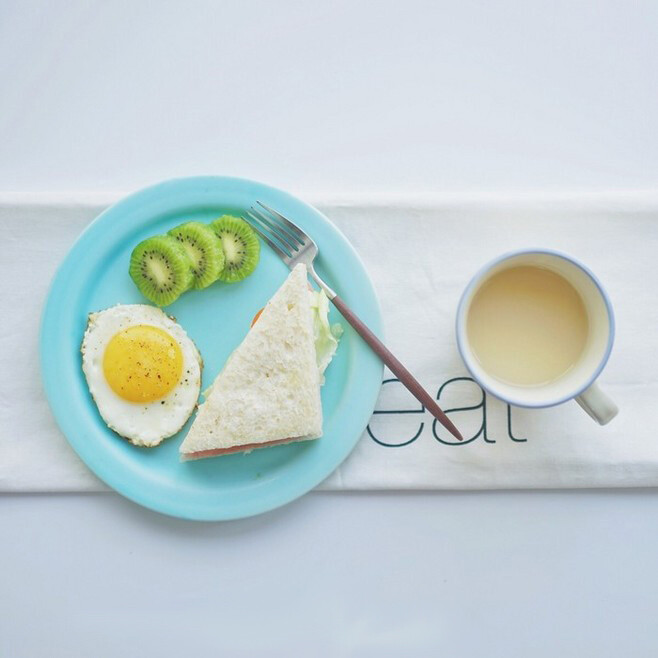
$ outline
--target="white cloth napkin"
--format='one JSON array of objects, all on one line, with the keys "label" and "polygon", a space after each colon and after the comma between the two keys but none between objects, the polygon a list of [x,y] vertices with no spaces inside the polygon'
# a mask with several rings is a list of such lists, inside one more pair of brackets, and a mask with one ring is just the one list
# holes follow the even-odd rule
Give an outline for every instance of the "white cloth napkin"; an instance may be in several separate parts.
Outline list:
[{"label": "white cloth napkin", "polygon": [[[654,425],[658,403],[658,197],[610,195],[586,199],[474,200],[445,199],[418,205],[402,203],[318,204],[347,236],[361,256],[380,296],[388,345],[434,395],[442,388],[440,402],[444,409],[472,407],[450,414],[468,440],[458,445],[396,381],[385,383],[370,426],[347,461],[320,486],[325,489],[446,489],[658,486],[658,441]],[[468,377],[456,350],[453,325],[458,297],[472,274],[488,260],[505,251],[526,246],[550,247],[565,251],[585,262],[598,274],[612,298],[617,320],[617,340],[600,383],[619,405],[622,412],[609,426],[599,427],[573,402],[555,408],[535,411],[510,408],[484,394]],[[41,388],[37,347],[40,312],[54,271],[79,233],[106,204],[62,202],[54,203],[4,203],[0,203],[2,277],[0,283],[3,314],[0,334],[0,491],[94,491],[106,488],[82,464],[55,425]]]}]

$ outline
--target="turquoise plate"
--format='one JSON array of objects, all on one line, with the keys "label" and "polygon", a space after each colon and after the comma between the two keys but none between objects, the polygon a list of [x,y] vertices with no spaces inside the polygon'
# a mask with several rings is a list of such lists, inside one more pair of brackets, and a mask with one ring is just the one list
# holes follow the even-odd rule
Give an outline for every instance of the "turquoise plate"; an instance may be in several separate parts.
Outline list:
[{"label": "turquoise plate", "polygon": [[[346,238],[317,210],[284,192],[249,180],[220,177],[196,177],[169,181],[144,189],[115,204],[96,218],[77,240],[56,274],[45,305],[40,335],[40,357],[45,391],[58,424],[77,454],[98,477],[124,496],[144,506],[169,515],[198,520],[234,519],[258,514],[290,502],[319,484],[348,456],[368,423],[381,385],[382,364],[347,323],[336,356],[328,368],[322,394],[325,435],[319,440],[258,450],[246,455],[240,454],[185,463],[179,462],[178,449],[191,421],[179,433],[154,449],[136,448],[107,428],[92,401],[81,368],[80,346],[89,313],[117,304],[146,303],[128,276],[129,257],[134,246],[145,237],[162,233],[181,222],[194,219],[206,221],[225,213],[240,214],[259,199],[292,219],[313,237],[320,249],[316,270],[377,334],[381,333],[381,316],[375,293],[362,264]],[[206,290],[188,292],[166,310],[177,319],[197,345],[204,359],[202,390],[211,383],[229,355],[247,333],[252,318],[284,281],[289,270],[264,243],[260,263],[254,274],[238,284],[215,284]],[[332,308],[331,322],[342,321],[340,315]]]}]

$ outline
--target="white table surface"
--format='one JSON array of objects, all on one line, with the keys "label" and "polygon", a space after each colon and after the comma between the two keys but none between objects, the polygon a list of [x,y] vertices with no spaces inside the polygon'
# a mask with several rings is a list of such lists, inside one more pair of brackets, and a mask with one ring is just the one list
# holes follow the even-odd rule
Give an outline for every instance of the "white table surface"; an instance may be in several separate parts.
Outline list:
[{"label": "white table surface", "polygon": [[[261,179],[308,198],[422,197],[443,194],[587,192],[655,188],[658,174],[657,5],[651,2],[439,2],[333,3],[11,2],[0,2],[0,192],[22,196],[131,190],[162,178],[200,173],[225,173]],[[155,515],[112,494],[0,497],[0,656],[172,656],[197,651],[198,655],[437,656],[656,656],[658,641],[654,611],[658,601],[658,491],[393,494],[313,494],[263,517],[223,524],[193,524]]]}]

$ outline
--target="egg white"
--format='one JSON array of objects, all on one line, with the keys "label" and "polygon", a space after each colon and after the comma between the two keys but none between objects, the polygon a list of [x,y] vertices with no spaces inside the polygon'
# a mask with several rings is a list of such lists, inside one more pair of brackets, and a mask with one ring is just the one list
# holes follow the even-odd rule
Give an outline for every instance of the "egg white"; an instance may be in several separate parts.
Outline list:
[{"label": "egg white", "polygon": [[[194,410],[198,400],[201,383],[202,359],[194,343],[187,335],[183,328],[161,310],[152,306],[135,304],[131,305],[118,305],[99,312],[90,314],[81,349],[82,355],[82,366],[90,392],[104,421],[110,429],[137,445],[149,447],[157,445],[180,430]],[[103,359],[106,347],[114,335],[127,328],[136,325],[151,325],[166,331],[179,345],[183,359],[181,379],[166,396],[155,401],[138,403],[125,400],[117,395],[108,384],[103,371]]]}]

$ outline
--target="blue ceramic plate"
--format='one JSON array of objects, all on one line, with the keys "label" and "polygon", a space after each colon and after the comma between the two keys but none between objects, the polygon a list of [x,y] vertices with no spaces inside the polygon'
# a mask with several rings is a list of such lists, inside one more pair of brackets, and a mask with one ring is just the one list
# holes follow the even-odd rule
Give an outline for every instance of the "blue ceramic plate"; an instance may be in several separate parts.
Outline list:
[{"label": "blue ceramic plate", "polygon": [[[322,393],[325,435],[319,440],[257,450],[253,452],[184,463],[179,462],[178,449],[191,421],[176,435],[154,449],[136,448],[106,428],[88,391],[81,367],[80,346],[89,313],[120,303],[146,303],[128,276],[129,257],[134,246],[145,237],[162,233],[185,220],[210,220],[224,213],[239,214],[259,200],[289,216],[314,238],[320,250],[316,269],[376,333],[381,333],[381,317],[374,290],[359,258],[344,236],[319,211],[283,192],[252,181],[220,177],[197,177],[167,181],[136,193],[103,212],[78,239],[57,272],[44,309],[40,341],[40,356],[45,390],[57,422],[75,451],[95,474],[116,491],[138,503],[159,512],[190,519],[217,520],[241,518],[273,509],[301,496],[325,479],[349,454],[367,425],[381,385],[382,364],[343,319],[345,333],[328,371]],[[228,356],[247,333],[252,318],[284,281],[289,271],[276,255],[263,243],[260,263],[254,274],[238,284],[217,283],[205,290],[187,292],[166,310],[178,320],[201,351],[204,361],[202,390],[212,382]],[[340,315],[332,308],[331,322],[341,321]]]}]

